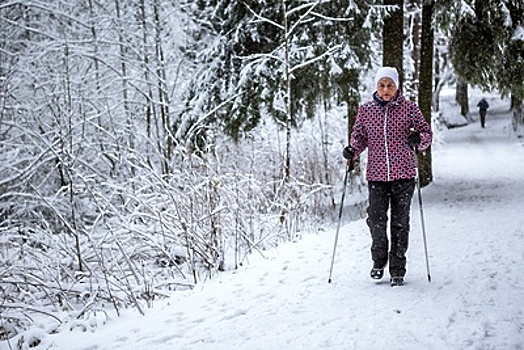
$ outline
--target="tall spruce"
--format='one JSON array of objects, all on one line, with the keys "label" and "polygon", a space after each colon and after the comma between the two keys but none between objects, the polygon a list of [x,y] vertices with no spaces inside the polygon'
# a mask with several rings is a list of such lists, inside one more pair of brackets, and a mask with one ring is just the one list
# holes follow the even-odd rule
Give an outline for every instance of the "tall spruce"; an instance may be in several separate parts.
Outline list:
[{"label": "tall spruce", "polygon": [[[183,128],[204,118],[207,125],[218,125],[236,141],[259,124],[263,115],[270,115],[278,124],[299,126],[304,119],[315,115],[318,106],[323,102],[329,105],[333,101],[349,101],[350,91],[358,90],[358,78],[361,71],[370,66],[371,47],[361,44],[370,40],[370,29],[365,25],[369,9],[366,1],[341,1],[337,2],[268,0],[254,1],[223,0],[219,1],[201,1],[193,14],[203,23],[208,23],[211,45],[199,54],[201,69],[195,76],[187,91],[185,102],[185,108],[176,131],[180,136],[185,134]],[[289,100],[287,109],[285,100],[289,94]],[[286,68],[290,74],[286,81]]]},{"label": "tall spruce", "polygon": [[514,109],[514,129],[522,122],[522,102],[524,98],[524,47],[524,3],[519,0],[471,0],[455,5],[455,11],[459,14],[455,29],[452,33],[450,47],[452,55],[452,61],[457,74],[468,83],[478,86],[486,90],[496,89],[503,94],[510,94],[515,102]]}]

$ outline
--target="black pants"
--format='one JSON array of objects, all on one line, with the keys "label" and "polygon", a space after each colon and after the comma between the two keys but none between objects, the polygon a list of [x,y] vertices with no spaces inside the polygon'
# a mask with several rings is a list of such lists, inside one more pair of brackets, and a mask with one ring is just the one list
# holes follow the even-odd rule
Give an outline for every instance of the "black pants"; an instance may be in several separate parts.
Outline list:
[{"label": "black pants", "polygon": [[[372,259],[375,267],[380,268],[385,267],[389,260],[389,271],[391,276],[404,276],[406,272],[406,254],[408,247],[410,224],[410,209],[416,181],[412,179],[388,182],[369,182],[368,186],[369,192],[369,202],[367,223],[370,229],[372,241],[371,250]],[[387,228],[388,216],[387,218],[388,209],[390,209],[391,218],[390,227],[390,242],[388,241]]]},{"label": "black pants", "polygon": [[485,128],[485,124],[487,111],[485,110],[481,110],[479,111],[480,117],[481,127],[484,128]]}]

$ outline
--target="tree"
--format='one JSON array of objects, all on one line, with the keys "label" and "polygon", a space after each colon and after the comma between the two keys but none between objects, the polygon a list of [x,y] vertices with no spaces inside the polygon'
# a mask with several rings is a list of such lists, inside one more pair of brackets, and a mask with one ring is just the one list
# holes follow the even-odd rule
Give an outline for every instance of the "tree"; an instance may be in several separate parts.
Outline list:
[{"label": "tree", "polygon": [[406,78],[406,82],[403,86],[403,90],[404,96],[412,101],[416,101],[420,76],[419,68],[420,70],[421,23],[421,8],[422,0],[409,0],[406,4],[406,29],[409,33],[406,45],[406,50],[409,54],[409,58],[412,62],[412,66],[408,64],[405,69],[404,75]]},{"label": "tree", "polygon": [[453,32],[450,45],[453,65],[458,75],[468,83],[479,86],[484,89],[496,89],[503,94],[511,94],[516,102],[514,109],[514,128],[518,127],[522,120],[521,104],[524,99],[524,88],[522,84],[524,80],[524,35],[522,30],[524,23],[524,2],[512,0],[496,1],[471,0],[466,3],[470,6],[455,5],[454,11],[460,15]]},{"label": "tree", "polygon": [[468,83],[459,77],[456,81],[456,92],[455,101],[459,104],[460,108],[460,114],[465,117],[467,121],[473,121],[470,113],[469,104],[469,95],[468,91],[469,91]]},{"label": "tree", "polygon": [[384,5],[395,6],[393,10],[384,18],[383,27],[383,66],[391,66],[397,68],[399,75],[399,89],[403,86],[404,77],[403,70],[404,25],[404,0],[384,0]]},{"label": "tree", "polygon": [[[130,222],[152,222],[151,218],[158,217],[164,226],[170,220],[160,216],[151,202],[143,206],[142,219],[126,220],[127,215],[145,202],[133,190],[139,187],[142,194],[153,193],[155,198],[162,196],[159,189],[152,190],[150,181],[160,174],[168,177],[166,164],[173,164],[169,150],[169,94],[173,95],[171,68],[177,48],[166,39],[169,22],[165,13],[173,13],[169,1],[146,2],[145,17],[139,20],[139,4],[135,1],[108,0],[75,2],[56,0],[44,4],[12,2],[0,6],[0,26],[3,34],[0,44],[0,86],[2,90],[0,127],[0,193],[0,223],[8,245],[0,254],[1,261],[13,260],[16,268],[10,269],[7,278],[14,282],[3,288],[1,304],[15,301],[19,305],[37,300],[42,310],[66,304],[87,289],[96,290],[97,298],[112,302],[118,308],[130,301],[140,308],[130,284],[146,285],[146,276],[138,273],[127,249],[127,239],[134,240]],[[138,27],[152,29],[147,42],[156,45],[141,45]],[[154,244],[154,234],[133,243],[143,247],[146,241],[165,253],[165,247]],[[21,313],[4,317],[23,326],[26,312],[21,306]],[[148,106],[161,112],[147,120],[146,111]],[[113,288],[129,292],[127,302],[120,298]],[[145,125],[149,122],[156,134],[147,135]],[[140,74],[144,71],[150,72],[147,80]],[[157,87],[149,95],[147,86]],[[171,240],[169,244],[176,245],[179,237]],[[83,279],[88,273],[91,277],[90,283]],[[143,215],[148,210],[156,213]],[[174,260],[167,251],[168,260]]]},{"label": "tree", "polygon": [[[197,14],[201,20],[210,23],[216,42],[203,56],[201,72],[195,78],[189,88],[185,102],[186,107],[179,119],[180,124],[174,125],[177,129],[187,124],[182,120],[189,120],[193,123],[212,112],[207,119],[208,125],[217,124],[236,141],[259,124],[265,114],[269,115],[286,129],[286,150],[283,178],[291,176],[291,158],[289,151],[291,128],[300,125],[305,117],[313,117],[321,100],[328,104],[335,95],[342,101],[346,100],[350,89],[357,89],[354,76],[361,70],[369,64],[369,47],[360,44],[369,36],[369,31],[364,25],[369,7],[362,1],[323,2],[319,1],[248,1],[224,0],[202,2]],[[205,9],[216,5],[216,11],[210,12]]]},{"label": "tree", "polygon": [[[420,57],[420,79],[418,101],[419,107],[427,122],[431,124],[432,117],[433,69],[434,33],[433,25],[432,21],[435,2],[434,0],[424,0],[422,6],[422,31]],[[432,165],[431,148],[418,155],[419,159],[419,176],[422,187],[428,184],[432,181]]]}]

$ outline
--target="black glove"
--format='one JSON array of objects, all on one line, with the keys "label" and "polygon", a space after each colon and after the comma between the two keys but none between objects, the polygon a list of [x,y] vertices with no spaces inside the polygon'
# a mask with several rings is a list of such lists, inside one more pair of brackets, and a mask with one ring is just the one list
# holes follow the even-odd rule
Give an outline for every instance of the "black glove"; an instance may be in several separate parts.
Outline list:
[{"label": "black glove", "polygon": [[352,159],[348,159],[347,162],[348,171],[352,172],[355,168],[355,161]]},{"label": "black glove", "polygon": [[413,149],[417,149],[421,141],[420,135],[418,132],[412,131],[409,136],[408,141],[409,146]]},{"label": "black glove", "polygon": [[346,146],[343,150],[343,157],[348,160],[352,160],[354,156],[354,152],[355,153],[352,147],[350,146]]}]

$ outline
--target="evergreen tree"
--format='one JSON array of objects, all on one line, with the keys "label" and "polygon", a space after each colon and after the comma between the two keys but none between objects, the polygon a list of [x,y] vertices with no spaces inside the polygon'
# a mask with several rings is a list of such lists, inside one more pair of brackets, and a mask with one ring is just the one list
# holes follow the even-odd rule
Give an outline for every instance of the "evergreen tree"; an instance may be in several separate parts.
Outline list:
[{"label": "evergreen tree", "polygon": [[[453,64],[457,74],[467,82],[479,86],[484,89],[490,89],[494,88],[504,94],[510,93],[517,102],[514,110],[517,111],[524,98],[524,44],[524,3],[519,0],[488,1],[475,0],[455,6],[455,12],[460,15],[452,35],[450,46]],[[522,118],[521,112],[517,112],[515,117],[520,122]]]},{"label": "evergreen tree", "polygon": [[[202,68],[195,76],[187,91],[184,110],[179,124],[175,125],[177,134],[184,135],[187,130],[181,130],[205,117],[207,124],[216,122],[236,141],[246,132],[256,127],[264,113],[272,116],[276,121],[285,125],[289,113],[293,126],[298,126],[304,116],[312,117],[320,101],[330,101],[334,97],[343,101],[347,99],[350,83],[359,72],[369,66],[370,46],[361,44],[369,41],[370,35],[366,23],[369,7],[365,1],[343,1],[337,2],[268,0],[256,1],[223,0],[219,1],[200,1],[193,14],[199,17],[199,22],[209,23],[209,32],[212,43],[199,57]],[[289,73],[289,91],[286,83],[286,66]],[[290,97],[288,111],[285,104],[288,93]]]}]

